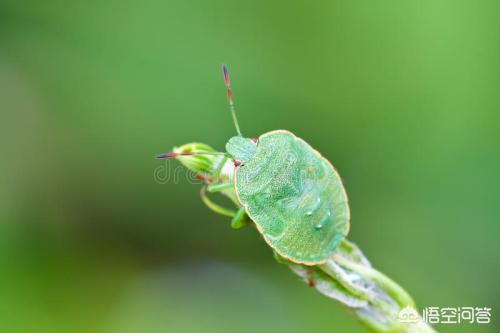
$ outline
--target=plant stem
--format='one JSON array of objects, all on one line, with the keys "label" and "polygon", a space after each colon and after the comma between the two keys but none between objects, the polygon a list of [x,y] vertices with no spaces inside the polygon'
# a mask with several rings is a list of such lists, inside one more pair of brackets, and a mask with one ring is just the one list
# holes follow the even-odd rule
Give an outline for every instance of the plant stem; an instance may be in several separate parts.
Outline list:
[{"label": "plant stem", "polygon": [[362,252],[354,243],[344,240],[332,257],[323,264],[315,266],[306,266],[293,263],[282,259],[278,261],[289,265],[293,272],[301,277],[309,285],[315,287],[321,294],[338,301],[350,309],[356,318],[370,330],[377,333],[435,333],[436,331],[422,320],[416,309],[414,300],[401,286],[381,272],[373,268]]},{"label": "plant stem", "polygon": [[400,286],[391,279],[377,270],[372,268],[361,265],[348,260],[340,255],[335,254],[333,257],[334,260],[341,265],[361,275],[371,279],[376,282],[391,295],[398,304],[402,307],[410,306],[411,307],[415,307],[415,303],[411,296]]}]

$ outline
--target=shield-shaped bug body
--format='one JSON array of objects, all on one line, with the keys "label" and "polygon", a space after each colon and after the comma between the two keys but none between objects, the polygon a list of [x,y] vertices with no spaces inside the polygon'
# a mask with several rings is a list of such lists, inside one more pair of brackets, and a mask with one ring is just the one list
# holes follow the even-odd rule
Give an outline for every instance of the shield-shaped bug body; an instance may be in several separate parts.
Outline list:
[{"label": "shield-shaped bug body", "polygon": [[[214,169],[207,188],[209,192],[235,193],[240,209],[234,212],[219,206],[208,199],[202,189],[202,197],[205,203],[216,212],[233,217],[232,227],[238,228],[252,221],[265,240],[279,255],[293,262],[308,265],[321,264],[327,260],[348,233],[350,217],[347,196],[340,177],[330,162],[303,140],[286,130],[271,131],[260,136],[257,140],[245,138],[241,135],[234,108],[233,97],[227,69],[224,65],[224,76],[228,92],[228,101],[238,135],[230,139],[226,145],[227,153],[190,150],[189,152],[179,151],[158,156],[158,158],[182,158],[199,155],[222,155]],[[226,181],[211,181],[217,180],[228,160],[232,160],[234,167],[234,182]]]},{"label": "shield-shaped bug body", "polygon": [[[349,224],[349,210],[346,193],[339,175],[330,163],[304,141],[288,131],[276,130],[262,135],[256,143],[251,140],[246,141],[256,146],[251,153],[244,156],[247,160],[237,167],[234,176],[234,184],[238,199],[248,215],[269,245],[282,256],[292,261],[309,265],[321,263],[328,259],[347,233]],[[239,161],[241,152],[232,141],[242,141],[231,139],[227,146],[228,153],[235,159]]]}]

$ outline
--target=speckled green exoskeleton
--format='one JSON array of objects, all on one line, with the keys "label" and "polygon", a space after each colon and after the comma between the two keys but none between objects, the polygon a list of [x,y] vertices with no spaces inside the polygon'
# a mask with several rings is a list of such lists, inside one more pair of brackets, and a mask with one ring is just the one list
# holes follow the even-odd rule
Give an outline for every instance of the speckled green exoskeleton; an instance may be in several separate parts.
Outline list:
[{"label": "speckled green exoskeleton", "polygon": [[[158,158],[177,158],[189,163],[187,159],[196,157],[208,163],[216,164],[214,158],[219,157],[218,165],[211,170],[207,168],[204,178],[209,184],[207,188],[210,193],[233,189],[236,196],[233,200],[238,204],[239,210],[233,213],[209,200],[203,191],[202,196],[209,207],[219,212],[232,217],[232,226],[236,228],[246,225],[251,220],[269,245],[281,256],[293,262],[308,265],[324,264],[347,234],[349,229],[349,210],[347,196],[339,175],[330,162],[303,140],[286,130],[276,130],[265,133],[257,139],[245,138],[241,134],[235,113],[228,73],[224,65],[224,75],[228,92],[228,101],[238,135],[231,138],[226,145],[227,153],[213,152],[208,146],[203,149],[196,149],[196,144],[176,150],[172,153],[159,155]],[[233,163],[232,179],[224,178],[223,169],[227,161]]]}]

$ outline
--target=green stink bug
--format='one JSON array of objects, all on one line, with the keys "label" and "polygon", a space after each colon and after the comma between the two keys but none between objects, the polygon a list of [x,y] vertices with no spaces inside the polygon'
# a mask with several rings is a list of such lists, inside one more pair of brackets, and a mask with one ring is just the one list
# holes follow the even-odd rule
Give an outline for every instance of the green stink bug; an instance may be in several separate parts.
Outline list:
[{"label": "green stink bug", "polygon": [[[276,130],[263,134],[257,139],[244,138],[241,134],[235,111],[233,97],[227,68],[224,64],[223,68],[230,109],[238,136],[232,137],[226,145],[227,153],[217,152],[206,146],[202,149],[196,149],[196,144],[175,149],[173,153],[161,154],[156,158],[176,158],[192,166],[186,159],[197,158],[213,167],[201,176],[209,184],[207,188],[209,192],[220,192],[230,197],[239,207],[237,213],[219,206],[207,198],[203,188],[202,193],[203,201],[212,209],[219,213],[233,217],[232,226],[238,228],[252,221],[267,243],[281,256],[293,262],[306,265],[315,265],[323,263],[329,258],[348,232],[350,215],[347,197],[340,176],[329,161],[304,141],[288,131]],[[228,163],[234,165],[233,170],[223,172]]]}]

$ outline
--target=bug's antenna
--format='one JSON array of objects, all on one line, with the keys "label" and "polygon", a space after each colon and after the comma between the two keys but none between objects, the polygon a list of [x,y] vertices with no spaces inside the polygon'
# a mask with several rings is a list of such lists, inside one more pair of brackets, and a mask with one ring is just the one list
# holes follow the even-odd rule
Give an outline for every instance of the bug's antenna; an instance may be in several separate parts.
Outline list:
[{"label": "bug's antenna", "polygon": [[230,80],[229,75],[226,64],[223,64],[222,69],[223,67],[224,78],[227,89],[227,92],[229,107],[237,133],[240,136],[242,136],[238,122],[235,111],[235,109],[232,90],[230,84]]},{"label": "bug's antenna", "polygon": [[182,156],[193,156],[202,155],[219,156],[226,155],[226,153],[220,152],[186,152],[176,153],[173,152],[169,153],[164,153],[156,156],[155,158],[158,159],[163,159],[176,158]]}]

